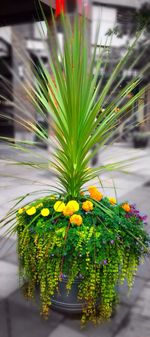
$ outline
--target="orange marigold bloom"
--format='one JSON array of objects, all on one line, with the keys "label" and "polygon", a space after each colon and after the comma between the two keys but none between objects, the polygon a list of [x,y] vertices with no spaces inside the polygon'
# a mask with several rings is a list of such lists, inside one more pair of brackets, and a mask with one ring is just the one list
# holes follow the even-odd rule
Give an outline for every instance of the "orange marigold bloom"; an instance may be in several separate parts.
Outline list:
[{"label": "orange marigold bloom", "polygon": [[96,186],[89,186],[88,189],[89,193],[91,193],[95,191],[98,191]]},{"label": "orange marigold bloom", "polygon": [[65,208],[63,210],[63,215],[65,216],[69,216],[73,215],[74,211],[74,207],[72,206],[65,206]]},{"label": "orange marigold bloom", "polygon": [[91,198],[97,201],[101,201],[101,200],[103,197],[102,193],[97,190],[96,191],[92,191],[90,194]]},{"label": "orange marigold bloom", "polygon": [[91,186],[88,188],[89,194],[90,192],[90,197],[95,200],[98,201],[100,201],[101,200],[103,196],[101,192],[99,192],[96,186]]},{"label": "orange marigold bloom", "polygon": [[126,212],[130,212],[131,210],[131,208],[129,204],[127,203],[126,203],[121,206]]},{"label": "orange marigold bloom", "polygon": [[75,214],[71,216],[70,219],[70,223],[73,224],[80,226],[82,223],[82,217],[79,215]]},{"label": "orange marigold bloom", "polygon": [[92,202],[87,200],[88,201],[83,202],[82,205],[82,209],[87,212],[93,210],[93,203]]}]

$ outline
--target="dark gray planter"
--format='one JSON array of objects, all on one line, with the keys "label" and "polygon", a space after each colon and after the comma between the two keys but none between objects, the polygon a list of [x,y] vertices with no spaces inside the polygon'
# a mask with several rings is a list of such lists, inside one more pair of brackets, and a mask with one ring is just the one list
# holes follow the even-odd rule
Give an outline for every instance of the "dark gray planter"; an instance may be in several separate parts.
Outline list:
[{"label": "dark gray planter", "polygon": [[149,136],[145,134],[136,132],[136,133],[133,134],[133,142],[134,148],[145,148],[148,144],[149,140]]},{"label": "dark gray planter", "polygon": [[78,287],[80,282],[82,282],[82,280],[78,278],[75,280],[70,291],[68,292],[67,288],[66,290],[67,278],[64,278],[59,284],[59,292],[58,292],[51,298],[52,306],[53,309],[58,311],[60,312],[74,314],[81,314],[83,306],[86,304],[85,302],[78,300],[77,295],[78,297]]}]

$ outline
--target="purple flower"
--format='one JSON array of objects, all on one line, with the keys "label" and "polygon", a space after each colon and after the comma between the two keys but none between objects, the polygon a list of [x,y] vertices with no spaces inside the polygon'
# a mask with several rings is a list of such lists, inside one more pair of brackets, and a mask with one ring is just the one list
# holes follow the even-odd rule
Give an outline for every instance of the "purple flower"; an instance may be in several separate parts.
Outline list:
[{"label": "purple flower", "polygon": [[130,214],[126,214],[126,218],[130,218],[130,217],[134,216],[141,221],[145,222],[147,220],[147,216],[146,215],[142,216],[140,213],[140,211],[136,209],[136,205],[134,204],[135,205],[131,205],[131,209]]},{"label": "purple flower", "polygon": [[112,240],[109,242],[113,245],[114,244],[114,240]]},{"label": "purple flower", "polygon": [[147,221],[148,216],[146,215],[142,216],[141,217],[142,222],[143,221]]},{"label": "purple flower", "polygon": [[103,265],[107,265],[108,261],[107,263],[107,260],[103,260]]},{"label": "purple flower", "polygon": [[136,204],[132,204],[131,207],[136,209]]},{"label": "purple flower", "polygon": [[65,279],[67,276],[66,275],[61,273],[60,276],[61,279]]}]

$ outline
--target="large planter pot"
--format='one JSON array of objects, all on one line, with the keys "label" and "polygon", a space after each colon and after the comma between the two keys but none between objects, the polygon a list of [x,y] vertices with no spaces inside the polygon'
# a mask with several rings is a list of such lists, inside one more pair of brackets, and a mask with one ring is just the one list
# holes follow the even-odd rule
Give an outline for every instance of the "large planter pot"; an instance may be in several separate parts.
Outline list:
[{"label": "large planter pot", "polygon": [[[65,278],[63,278],[61,282],[59,282],[58,290],[55,294],[51,299],[52,306],[51,307],[55,310],[63,313],[76,314],[82,314],[82,310],[87,304],[86,302],[78,299],[78,288],[81,281],[82,283],[82,279],[80,278],[76,278],[72,285],[71,290],[66,289],[67,281],[68,281],[67,277]],[[100,303],[100,298],[98,298],[95,307],[97,307]]]},{"label": "large planter pot", "polygon": [[55,293],[55,295],[51,298],[52,308],[60,312],[67,313],[76,314],[80,314],[82,313],[82,309],[83,307],[86,303],[78,299],[78,287],[80,283],[81,282],[82,282],[80,278],[77,278],[74,282],[69,292],[66,288],[67,280],[67,278],[63,278],[61,282],[59,282],[59,291]]},{"label": "large planter pot", "polygon": [[137,133],[133,135],[133,142],[134,148],[145,148],[148,144],[149,139],[148,136],[138,133]]}]

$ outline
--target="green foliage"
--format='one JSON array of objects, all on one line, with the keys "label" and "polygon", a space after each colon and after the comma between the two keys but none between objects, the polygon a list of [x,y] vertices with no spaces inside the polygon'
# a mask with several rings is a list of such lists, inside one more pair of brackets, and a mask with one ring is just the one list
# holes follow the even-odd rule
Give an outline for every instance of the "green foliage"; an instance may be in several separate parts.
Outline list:
[{"label": "green foliage", "polygon": [[[145,217],[142,217],[136,209],[134,205],[130,206],[125,203],[129,208],[127,212],[124,208],[124,204],[111,204],[107,197],[103,197],[101,201],[96,201],[88,195],[81,195],[78,201],[79,205],[79,210],[74,213],[82,217],[82,224],[78,225],[70,222],[70,216],[66,216],[61,212],[57,213],[54,209],[55,200],[47,197],[39,200],[19,210],[17,216],[18,220],[16,228],[18,235],[18,253],[20,261],[20,277],[28,283],[26,287],[26,295],[30,298],[34,297],[34,292],[37,285],[40,287],[41,309],[42,314],[47,318],[52,296],[59,291],[59,283],[64,279],[68,280],[66,286],[69,292],[75,279],[80,279],[78,290],[78,299],[84,303],[81,322],[84,324],[89,320],[95,323],[100,322],[110,317],[114,306],[118,299],[118,288],[126,279],[130,289],[133,285],[134,277],[141,259],[147,254],[150,239],[144,228]],[[83,209],[83,203],[87,200],[92,202],[94,208],[88,212]],[[41,211],[45,208],[49,210],[49,216],[42,216]],[[34,207],[36,208],[36,212],[32,215],[27,214],[28,210]],[[66,203],[68,200],[60,199]]]}]

